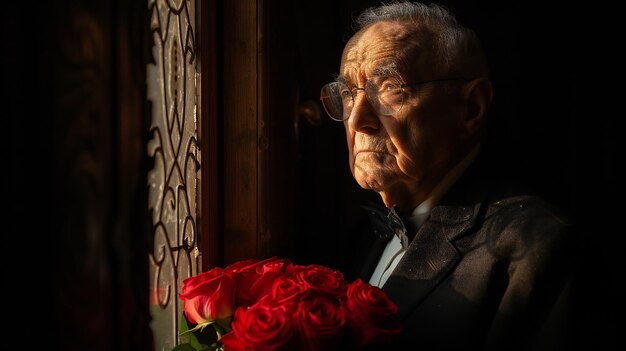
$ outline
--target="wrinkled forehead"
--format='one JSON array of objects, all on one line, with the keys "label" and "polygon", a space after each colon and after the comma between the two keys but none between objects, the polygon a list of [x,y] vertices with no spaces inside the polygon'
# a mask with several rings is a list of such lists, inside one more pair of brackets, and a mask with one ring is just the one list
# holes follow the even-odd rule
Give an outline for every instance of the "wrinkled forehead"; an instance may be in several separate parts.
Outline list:
[{"label": "wrinkled forehead", "polygon": [[426,63],[428,54],[425,35],[416,26],[397,22],[378,22],[357,32],[348,42],[344,49],[340,70],[340,77],[344,80],[348,80],[354,83],[359,83],[375,75],[391,75],[396,74],[406,79],[415,79],[427,74],[428,67]]}]

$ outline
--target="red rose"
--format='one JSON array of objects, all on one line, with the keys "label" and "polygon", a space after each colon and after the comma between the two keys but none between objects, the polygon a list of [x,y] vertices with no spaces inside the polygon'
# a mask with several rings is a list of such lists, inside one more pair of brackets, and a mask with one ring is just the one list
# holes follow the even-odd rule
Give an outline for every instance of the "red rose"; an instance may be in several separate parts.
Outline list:
[{"label": "red rose", "polygon": [[[358,280],[349,285],[345,280],[342,273],[320,265],[295,266],[289,261],[272,257],[262,261],[254,259],[239,261],[223,269],[217,268],[184,280],[180,297],[184,303],[184,313],[190,322],[198,326],[191,331],[199,336],[211,329],[219,334],[226,332],[218,340],[226,351],[279,351],[296,350],[300,351],[353,350],[366,346],[378,347],[380,343],[387,342],[402,331],[397,307],[382,290]],[[213,321],[217,321],[222,328],[213,323],[213,328],[205,328]]]},{"label": "red rose", "polygon": [[388,341],[402,332],[402,325],[399,316],[399,309],[387,296],[380,288],[364,283],[358,278],[347,288],[346,312],[348,324],[352,327],[359,340],[361,345],[380,342]]},{"label": "red rose", "polygon": [[293,264],[291,264],[289,260],[283,259],[276,259],[272,260],[266,260],[262,266],[261,271],[263,274],[268,273],[279,273],[282,275],[290,275],[293,270]]},{"label": "red rose", "polygon": [[294,266],[294,272],[295,280],[299,283],[304,285],[314,293],[317,294],[321,293],[339,297],[345,294],[347,286],[342,273],[320,265],[311,265],[307,266]]},{"label": "red rose", "polygon": [[236,310],[234,319],[231,325],[234,335],[247,350],[262,351],[268,351],[293,350],[292,345],[294,341],[294,328],[291,320],[291,316],[283,306],[275,306],[270,304],[269,300],[265,299],[248,308],[240,307]]},{"label": "red rose", "polygon": [[231,273],[225,272],[220,268],[215,268],[207,272],[188,278],[183,281],[182,293],[178,296],[184,301],[184,312],[190,322],[196,324],[204,323],[227,318],[232,316],[234,311],[234,298],[235,284]]},{"label": "red rose", "polygon": [[312,351],[339,350],[344,328],[346,324],[346,318],[344,310],[338,300],[325,297],[317,297],[310,300],[304,300],[299,303],[297,311],[295,315],[295,319],[301,339],[301,348],[298,350]]},{"label": "red rose", "polygon": [[235,333],[231,331],[223,335],[218,341],[219,342],[224,346],[224,350],[229,351],[247,351],[244,344],[241,341],[235,334]]},{"label": "red rose", "polygon": [[280,260],[274,257],[261,261],[253,259],[242,261],[226,267],[226,271],[231,271],[234,275],[238,285],[235,297],[236,306],[243,306],[248,307],[256,303],[262,298],[270,293],[273,284],[276,278],[285,272],[288,266],[287,260]]},{"label": "red rose", "polygon": [[299,284],[294,280],[287,277],[282,276],[277,278],[273,285],[270,295],[274,305],[283,305],[288,306],[297,307],[298,301],[307,293],[308,289],[305,285]]}]

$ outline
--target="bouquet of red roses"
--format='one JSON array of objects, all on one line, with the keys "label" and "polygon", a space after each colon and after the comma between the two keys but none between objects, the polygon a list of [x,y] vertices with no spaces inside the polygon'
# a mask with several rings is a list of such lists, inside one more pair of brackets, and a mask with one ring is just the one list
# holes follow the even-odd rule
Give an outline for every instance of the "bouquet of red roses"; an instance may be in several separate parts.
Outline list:
[{"label": "bouquet of red roses", "polygon": [[382,290],[358,279],[350,283],[345,280],[342,273],[320,265],[297,266],[288,260],[273,258],[259,261],[255,259],[240,261],[224,268],[215,268],[184,280],[180,298],[185,302],[181,333],[189,336],[190,343],[178,346],[173,350],[220,350],[227,351],[252,350],[256,351],[275,350],[357,350],[392,341],[402,330],[397,307]]}]

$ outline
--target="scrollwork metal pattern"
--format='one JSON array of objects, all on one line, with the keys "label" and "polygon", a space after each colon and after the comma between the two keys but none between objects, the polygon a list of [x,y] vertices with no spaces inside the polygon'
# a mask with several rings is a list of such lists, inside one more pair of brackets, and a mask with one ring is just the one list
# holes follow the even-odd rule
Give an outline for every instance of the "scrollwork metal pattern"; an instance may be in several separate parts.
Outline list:
[{"label": "scrollwork metal pattern", "polygon": [[182,310],[182,303],[177,297],[184,279],[197,273],[201,266],[198,248],[197,211],[198,180],[197,173],[199,169],[196,110],[196,77],[195,4],[193,0],[149,0],[148,5],[151,15],[150,25],[154,40],[153,53],[154,63],[148,65],[148,98],[152,103],[152,121],[150,129],[153,138],[148,145],[148,153],[154,160],[154,168],[148,173],[149,205],[152,210],[154,250],[150,257],[150,271],[152,327],[156,350],[169,350],[181,341],[177,331]]}]

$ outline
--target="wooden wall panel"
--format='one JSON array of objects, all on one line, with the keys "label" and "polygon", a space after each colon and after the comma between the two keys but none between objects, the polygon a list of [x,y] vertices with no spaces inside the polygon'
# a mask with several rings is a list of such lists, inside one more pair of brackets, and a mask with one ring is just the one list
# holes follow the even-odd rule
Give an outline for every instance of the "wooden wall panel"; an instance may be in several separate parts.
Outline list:
[{"label": "wooden wall panel", "polygon": [[257,119],[258,113],[257,86],[257,6],[255,1],[228,1],[223,3],[223,13],[224,23],[228,25],[223,32],[223,117],[224,197],[223,201],[224,219],[224,257],[228,261],[257,257],[257,198],[258,194],[257,167],[258,154],[257,147]]}]

